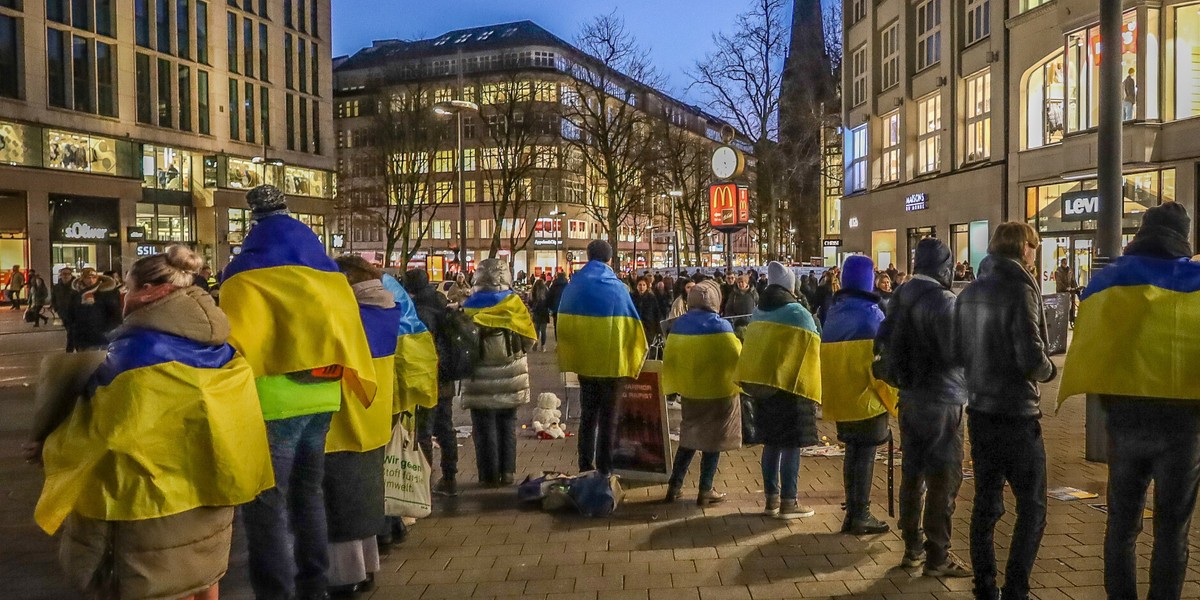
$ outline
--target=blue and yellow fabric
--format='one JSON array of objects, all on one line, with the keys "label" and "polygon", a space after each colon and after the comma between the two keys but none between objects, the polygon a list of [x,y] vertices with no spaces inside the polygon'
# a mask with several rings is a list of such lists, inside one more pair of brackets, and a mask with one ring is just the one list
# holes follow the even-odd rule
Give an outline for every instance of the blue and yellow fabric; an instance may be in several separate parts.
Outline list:
[{"label": "blue and yellow fabric", "polygon": [[736,382],[762,385],[787,392],[820,403],[822,398],[821,341],[811,314],[799,303],[791,303],[770,311],[756,310],[744,334],[744,341],[735,376]]},{"label": "blue and yellow fabric", "polygon": [[370,347],[378,390],[374,401],[366,407],[356,400],[346,380],[342,380],[342,396],[340,409],[332,417],[326,440],[326,452],[366,452],[386,445],[391,438],[391,419],[395,403],[386,394],[395,392],[395,367],[397,347],[396,336],[402,316],[399,307],[385,308],[360,304],[359,309],[363,327]]},{"label": "blue and yellow fabric", "polygon": [[501,291],[477,291],[465,300],[462,306],[464,311],[479,326],[508,330],[528,339],[537,340],[537,335],[529,311],[519,296],[511,290]]},{"label": "blue and yellow fabric", "polygon": [[48,437],[44,445],[45,485],[35,511],[35,520],[44,531],[53,534],[72,511],[92,519],[116,521],[142,520],[173,515],[203,506],[231,506],[246,503],[274,484],[266,433],[250,365],[228,344],[212,346],[161,332],[139,329],[124,332],[110,344],[108,357],[92,377],[87,400],[77,403],[68,419]]},{"label": "blue and yellow fabric", "polygon": [[1186,259],[1169,260],[1136,256],[1123,256],[1109,266],[1095,273],[1081,296],[1074,336],[1066,358],[1058,399],[1060,404],[1069,396],[1083,393],[1190,400],[1200,399],[1200,303],[1200,264]]},{"label": "blue and yellow fabric", "polygon": [[666,339],[662,372],[662,382],[665,395],[678,394],[684,398],[701,400],[726,399],[739,393],[740,389],[734,379],[734,374],[742,348],[729,321],[710,311],[692,310],[677,319]]},{"label": "blue and yellow fabric", "polygon": [[[241,253],[225,268],[220,305],[228,317],[232,331],[230,343],[245,356],[260,384],[264,419],[272,420],[338,410],[340,399],[335,381],[332,394],[296,394],[304,387],[290,384],[281,376],[333,367],[344,369],[343,376],[358,400],[366,407],[375,396],[376,384],[370,349],[358,313],[353,291],[314,233],[304,224],[288,215],[274,215],[257,222],[246,237]],[[311,388],[321,388],[329,384],[317,384]]]},{"label": "blue and yellow fabric", "polygon": [[866,298],[846,297],[836,302],[830,309],[822,332],[820,359],[823,415],[827,421],[844,422],[865,420],[887,412],[895,415],[899,391],[874,377],[872,370],[874,355],[874,340],[883,315],[876,302]]},{"label": "blue and yellow fabric", "polygon": [[603,378],[636,378],[640,373],[647,351],[647,344],[644,329],[627,287],[621,282],[606,264],[593,260],[573,275],[561,298],[556,325],[558,340],[558,365],[561,372],[573,372],[581,376]]},{"label": "blue and yellow fabric", "polygon": [[438,357],[434,338],[418,316],[413,301],[400,283],[393,276],[385,274],[383,278],[384,287],[392,293],[401,316],[398,327],[395,368],[396,400],[392,410],[394,414],[413,410],[417,407],[431,408],[437,405],[438,391]]}]

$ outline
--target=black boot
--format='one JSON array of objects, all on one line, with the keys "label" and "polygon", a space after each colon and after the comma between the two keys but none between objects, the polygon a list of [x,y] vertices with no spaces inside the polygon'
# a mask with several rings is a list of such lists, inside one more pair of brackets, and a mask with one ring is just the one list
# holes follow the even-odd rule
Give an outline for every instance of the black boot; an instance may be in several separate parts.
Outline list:
[{"label": "black boot", "polygon": [[875,457],[875,445],[867,445],[847,444],[845,483],[847,487],[847,502],[848,532],[854,535],[874,535],[888,532],[890,528],[888,524],[877,519],[870,513],[870,497],[873,484],[873,476]]}]

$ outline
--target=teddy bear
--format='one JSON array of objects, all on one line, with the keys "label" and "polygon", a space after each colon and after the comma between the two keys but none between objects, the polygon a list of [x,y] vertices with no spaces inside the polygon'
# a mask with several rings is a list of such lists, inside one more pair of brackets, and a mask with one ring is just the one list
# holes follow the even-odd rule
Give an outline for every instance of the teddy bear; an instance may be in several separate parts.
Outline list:
[{"label": "teddy bear", "polygon": [[532,416],[532,427],[535,433],[542,439],[559,439],[565,436],[560,420],[562,412],[557,408],[561,405],[561,401],[554,393],[542,393],[538,395],[537,404]]}]

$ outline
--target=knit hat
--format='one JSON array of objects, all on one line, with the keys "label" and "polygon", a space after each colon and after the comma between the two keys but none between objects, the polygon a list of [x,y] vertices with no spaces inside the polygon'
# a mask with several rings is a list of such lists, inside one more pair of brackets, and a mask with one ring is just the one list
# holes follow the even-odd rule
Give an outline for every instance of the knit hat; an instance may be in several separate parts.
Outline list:
[{"label": "knit hat", "polygon": [[843,289],[851,289],[866,292],[872,292],[874,288],[875,276],[874,263],[869,257],[861,255],[855,255],[847,258],[842,267],[841,281]]},{"label": "knit hat", "polygon": [[1191,219],[1186,210],[1181,204],[1173,201],[1150,208],[1143,217],[1142,228],[1163,228],[1178,234],[1185,238],[1189,235]]},{"label": "knit hat", "polygon": [[1166,259],[1184,258],[1192,255],[1192,249],[1188,239],[1191,219],[1182,205],[1172,201],[1150,208],[1144,215],[1142,224],[1132,241],[1125,249],[1125,254],[1147,256]]},{"label": "knit hat", "polygon": [[720,286],[715,280],[707,279],[695,284],[688,293],[687,302],[688,309],[694,309],[698,308],[708,310],[712,312],[719,312],[721,304],[721,293]]},{"label": "knit hat", "polygon": [[768,285],[778,285],[789,291],[794,290],[796,279],[795,274],[788,268],[779,262],[773,261],[767,265],[767,271]]},{"label": "knit hat", "polygon": [[950,285],[954,267],[952,255],[945,243],[936,238],[925,238],[919,242],[915,250],[914,267],[915,273],[934,278],[946,285]]},{"label": "knit hat", "polygon": [[281,214],[288,214],[287,200],[282,191],[272,185],[260,185],[250,190],[246,195],[247,204],[251,209],[251,220],[260,220],[270,216]]}]

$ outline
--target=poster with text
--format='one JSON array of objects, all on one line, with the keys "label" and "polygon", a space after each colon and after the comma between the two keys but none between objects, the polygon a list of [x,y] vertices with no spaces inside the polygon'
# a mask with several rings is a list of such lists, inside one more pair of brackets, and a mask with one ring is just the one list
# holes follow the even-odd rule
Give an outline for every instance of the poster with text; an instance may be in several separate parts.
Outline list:
[{"label": "poster with text", "polygon": [[662,362],[658,361],[647,361],[639,377],[634,380],[625,380],[623,388],[617,399],[617,429],[613,452],[613,467],[615,472],[623,478],[631,481],[666,482],[669,478],[673,461],[669,439],[669,424],[665,397],[660,387],[659,374]]}]

